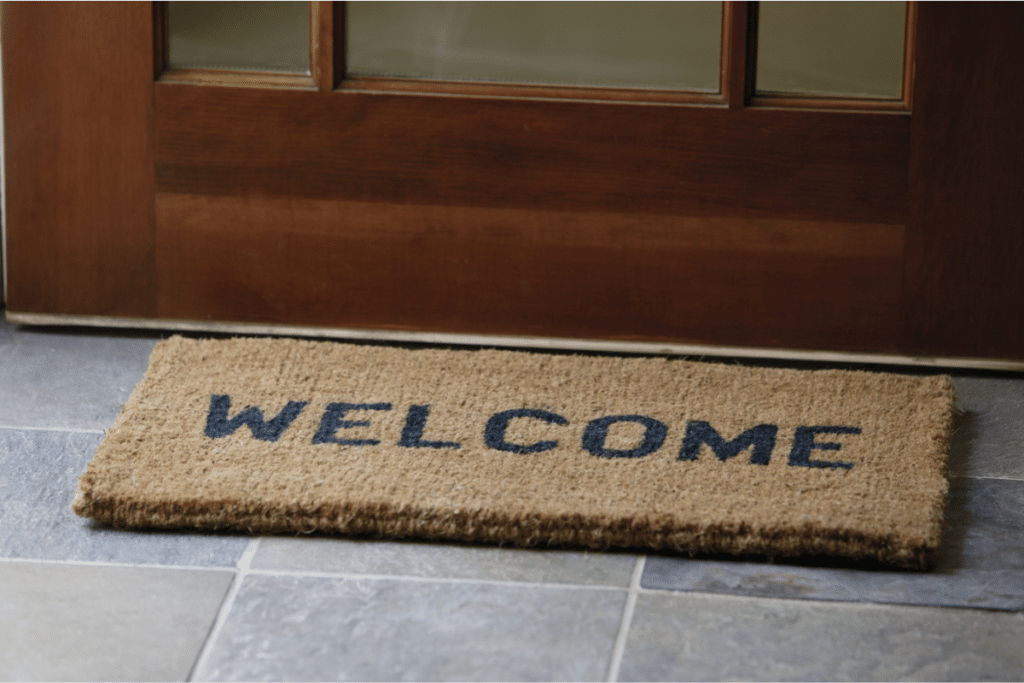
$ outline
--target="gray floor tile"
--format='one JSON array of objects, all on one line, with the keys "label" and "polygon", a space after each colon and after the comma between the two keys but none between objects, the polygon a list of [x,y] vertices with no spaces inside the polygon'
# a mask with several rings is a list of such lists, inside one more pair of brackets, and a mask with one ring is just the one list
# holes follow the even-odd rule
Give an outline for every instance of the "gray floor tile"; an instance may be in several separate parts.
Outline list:
[{"label": "gray floor tile", "polygon": [[79,566],[25,562],[0,562],[0,676],[4,680],[185,680],[214,621],[234,575],[226,571],[180,570]]},{"label": "gray floor tile", "polygon": [[940,563],[932,572],[912,572],[834,567],[797,566],[793,564],[694,559],[651,555],[647,558],[641,582],[643,588],[676,590],[767,597],[973,607],[1024,611],[1024,481],[954,479],[947,514],[949,522]]},{"label": "gray floor tile", "polygon": [[638,599],[619,675],[622,681],[753,680],[936,680],[1020,680],[1024,672],[1024,614],[972,610],[823,603],[722,597],[690,594],[641,594]]},{"label": "gray floor tile", "polygon": [[959,417],[951,448],[951,469],[954,475],[967,476],[1009,478],[1024,480],[1024,379],[1012,379],[956,377],[954,381],[958,397],[958,406],[965,412]]},{"label": "gray floor tile", "polygon": [[100,526],[71,512],[70,508],[79,477],[94,454],[103,435],[29,430],[0,429],[0,557],[174,565],[234,567],[249,542],[248,536],[163,532],[129,532]]},{"label": "gray floor tile", "polygon": [[0,346],[6,345],[12,343],[15,333],[16,335],[17,326],[6,322],[3,312],[0,310]]},{"label": "gray floor tile", "polygon": [[1024,481],[992,479],[957,478],[952,480],[946,512],[948,529],[944,541],[948,545],[936,570],[940,572],[967,571],[993,571],[1012,570],[1024,575]]},{"label": "gray floor tile", "polygon": [[429,577],[628,587],[637,556],[628,554],[515,549],[442,544],[318,538],[263,538],[251,566],[260,569],[294,570],[371,575]]},{"label": "gray floor tile", "polygon": [[158,340],[158,335],[139,336],[81,332],[72,334],[21,328],[2,322],[0,326],[5,333],[0,338],[0,425],[30,427],[103,430],[110,426],[148,366],[149,355]]},{"label": "gray floor tile", "polygon": [[232,609],[206,663],[197,671],[196,680],[365,680],[601,680],[605,677],[625,600],[625,591],[601,589],[537,588],[489,584],[250,575],[245,578]]}]

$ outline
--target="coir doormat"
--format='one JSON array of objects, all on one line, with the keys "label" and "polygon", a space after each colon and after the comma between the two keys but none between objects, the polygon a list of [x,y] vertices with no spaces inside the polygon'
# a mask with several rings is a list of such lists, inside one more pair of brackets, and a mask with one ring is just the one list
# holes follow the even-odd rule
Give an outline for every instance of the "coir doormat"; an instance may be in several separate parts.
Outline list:
[{"label": "coir doormat", "polygon": [[822,554],[871,559],[911,568],[925,568],[940,544],[946,483],[945,466],[954,409],[949,377],[914,377],[853,371],[764,369],[665,359],[554,355],[506,351],[418,350],[278,339],[191,340],[175,337],[156,345],[148,370],[81,477],[72,510],[117,527],[227,529],[261,532],[369,534],[534,546],[618,547],[779,556]]}]

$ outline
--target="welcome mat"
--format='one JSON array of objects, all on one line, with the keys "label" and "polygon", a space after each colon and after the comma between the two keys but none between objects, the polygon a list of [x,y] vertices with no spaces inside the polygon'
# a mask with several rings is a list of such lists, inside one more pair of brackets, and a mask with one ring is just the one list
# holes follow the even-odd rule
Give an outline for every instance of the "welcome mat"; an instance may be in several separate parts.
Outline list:
[{"label": "welcome mat", "polygon": [[777,556],[821,554],[870,559],[910,568],[926,568],[941,542],[947,458],[955,396],[948,376],[915,377],[854,371],[765,369],[666,359],[554,355],[496,350],[418,350],[281,339],[189,340],[176,336],[155,346],[147,371],[81,477],[73,505],[74,512],[117,527],[226,529],[260,532],[368,534],[534,546],[616,547]]}]

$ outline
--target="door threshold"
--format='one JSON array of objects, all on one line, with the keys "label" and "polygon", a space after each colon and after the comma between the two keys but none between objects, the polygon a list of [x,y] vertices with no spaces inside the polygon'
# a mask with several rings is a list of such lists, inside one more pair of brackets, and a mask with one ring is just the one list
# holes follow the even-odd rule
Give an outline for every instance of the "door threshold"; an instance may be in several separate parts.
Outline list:
[{"label": "door threshold", "polygon": [[6,321],[16,324],[46,326],[73,326],[163,330],[168,331],[287,336],[340,340],[434,344],[551,350],[722,358],[740,358],[761,360],[906,366],[941,369],[958,369],[1024,372],[1024,361],[997,359],[914,356],[890,354],[658,342],[430,332],[301,326],[296,325],[134,318],[69,314],[47,314],[6,311]]}]

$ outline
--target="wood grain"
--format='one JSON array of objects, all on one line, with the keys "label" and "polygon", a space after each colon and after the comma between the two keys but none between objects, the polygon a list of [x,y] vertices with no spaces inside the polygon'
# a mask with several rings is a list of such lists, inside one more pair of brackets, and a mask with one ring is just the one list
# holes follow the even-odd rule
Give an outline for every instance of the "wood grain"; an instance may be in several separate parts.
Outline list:
[{"label": "wood grain", "polygon": [[319,91],[330,91],[337,87],[344,77],[345,73],[345,8],[343,2],[312,2],[311,7],[311,64],[314,80]]},{"label": "wood grain", "polygon": [[[1024,360],[1024,140],[1017,132],[1024,115],[1024,52],[1017,49],[1017,29],[1024,21],[1020,4],[918,4],[914,60],[913,114],[729,108],[723,98],[698,106],[667,102],[573,100],[551,91],[484,86],[464,94],[407,82],[352,79],[331,90],[341,73],[335,48],[333,74],[321,71],[303,90],[154,83],[154,11],[143,4],[12,3],[4,8],[8,309],[23,314],[65,314],[130,319],[209,320],[468,334],[631,340]],[[320,13],[339,32],[339,7],[323,4]]]},{"label": "wood grain", "polygon": [[714,92],[616,87],[600,87],[565,85],[549,85],[518,83],[500,83],[361,76],[349,76],[338,85],[341,90],[375,94],[390,94],[399,93],[453,97],[457,96],[479,98],[529,100],[580,100],[603,103],[614,102],[641,104],[724,106],[725,102],[721,93]]},{"label": "wood grain", "polygon": [[156,175],[159,191],[187,194],[287,196],[373,202],[690,215],[719,215],[900,224],[906,219],[906,163],[909,146],[909,119],[899,115],[761,111],[695,107],[337,92],[330,93],[204,88],[157,83],[155,90]]},{"label": "wood grain", "polygon": [[904,53],[903,76],[901,88],[901,98],[907,112],[912,111],[913,105],[913,92],[916,64],[915,59],[917,51],[917,24],[918,0],[908,0],[906,12],[904,39]]},{"label": "wood grain", "polygon": [[153,31],[153,80],[159,79],[167,67],[169,59],[168,32],[168,2],[164,0],[152,1]]},{"label": "wood grain", "polygon": [[918,6],[917,63],[909,175],[911,184],[904,304],[905,348],[917,353],[1024,359],[1024,139],[1019,132],[1024,116],[1024,51],[1020,50],[1019,33],[1024,21],[1024,6],[1019,3],[922,3]]},{"label": "wood grain", "polygon": [[748,83],[747,85],[748,59],[747,29],[750,18],[748,14],[748,6],[756,3],[739,2],[723,2],[722,36],[721,49],[721,70],[720,81],[723,98],[730,108],[738,109],[746,106]]},{"label": "wood grain", "polygon": [[225,320],[366,328],[611,339],[639,339],[806,348],[893,350],[898,317],[903,241],[902,226],[774,220],[742,220],[596,212],[557,212],[521,209],[382,204],[288,197],[227,197],[157,193],[160,317],[188,320]]},{"label": "wood grain", "polygon": [[278,73],[254,70],[230,69],[214,69],[183,67],[167,67],[160,73],[159,82],[202,86],[213,86],[231,88],[250,88],[300,90],[312,90],[317,88],[317,83],[311,75],[298,73]]},{"label": "wood grain", "polygon": [[528,335],[604,339],[639,339],[782,347],[891,351],[897,347],[909,122],[905,116],[790,112],[515,97],[505,86],[481,85],[474,97],[458,96],[435,84],[422,84],[426,92],[373,92],[370,84],[345,82],[339,92],[230,91],[162,84],[156,86],[159,313],[177,320],[222,320],[455,333]]},{"label": "wood grain", "polygon": [[153,164],[152,147],[153,11],[146,3],[18,3],[4,6],[3,28],[6,179],[6,216],[8,278],[7,305],[10,310],[144,316],[155,315],[153,268]]}]

